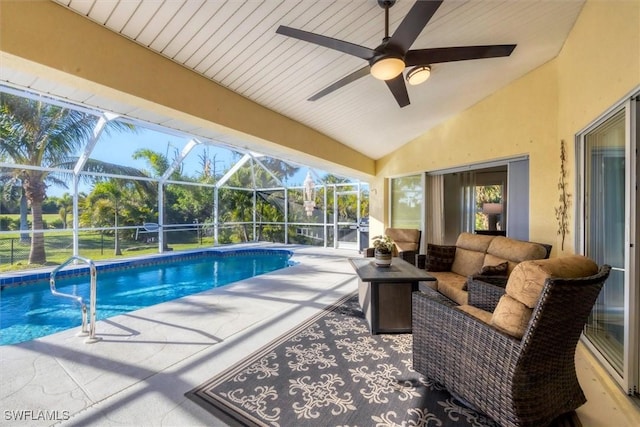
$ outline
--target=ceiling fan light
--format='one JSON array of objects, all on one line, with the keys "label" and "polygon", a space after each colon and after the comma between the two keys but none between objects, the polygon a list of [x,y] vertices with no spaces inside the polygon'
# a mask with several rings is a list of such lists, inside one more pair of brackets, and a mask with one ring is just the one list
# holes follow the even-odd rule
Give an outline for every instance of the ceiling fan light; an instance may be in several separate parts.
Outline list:
[{"label": "ceiling fan light", "polygon": [[406,78],[407,82],[411,85],[418,85],[425,82],[430,76],[431,70],[430,66],[419,66],[411,69],[407,74]]},{"label": "ceiling fan light", "polygon": [[382,58],[371,65],[371,73],[376,79],[383,80],[390,80],[396,77],[401,74],[405,67],[404,61],[400,58],[392,56],[388,56]]}]

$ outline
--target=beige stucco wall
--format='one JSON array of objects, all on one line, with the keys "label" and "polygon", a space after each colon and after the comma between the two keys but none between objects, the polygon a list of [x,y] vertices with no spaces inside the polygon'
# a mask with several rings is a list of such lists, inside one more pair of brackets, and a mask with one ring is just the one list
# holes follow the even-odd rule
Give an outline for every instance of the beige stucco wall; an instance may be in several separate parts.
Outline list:
[{"label": "beige stucco wall", "polygon": [[286,152],[296,156],[298,161],[321,159],[346,174],[366,179],[375,173],[373,160],[327,136],[251,101],[137,44],[50,1],[0,0],[0,59],[2,66],[33,73],[35,69],[39,77],[97,94],[109,99],[152,111],[223,133],[240,135],[249,148],[264,146],[266,151]]},{"label": "beige stucco wall", "polygon": [[[554,254],[559,252],[560,245],[554,208],[558,205],[558,183],[560,167],[560,141],[564,139],[568,149],[571,192],[575,201],[575,155],[573,147],[575,134],[629,92],[640,85],[640,1],[611,1],[589,0],[585,6],[558,57],[526,75],[472,107],[417,138],[392,154],[377,161],[377,177],[371,188],[371,228],[373,233],[380,231],[388,221],[388,194],[385,190],[386,178],[404,174],[435,170],[528,153],[530,161],[530,239],[554,244]],[[565,252],[574,252],[573,231],[565,240]],[[575,215],[571,212],[571,231],[575,225]]]}]

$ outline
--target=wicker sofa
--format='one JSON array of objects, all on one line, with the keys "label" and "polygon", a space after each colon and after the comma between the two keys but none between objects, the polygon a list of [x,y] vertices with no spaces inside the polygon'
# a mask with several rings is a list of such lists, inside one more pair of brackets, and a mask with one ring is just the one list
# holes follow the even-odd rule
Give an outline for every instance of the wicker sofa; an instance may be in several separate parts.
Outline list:
[{"label": "wicker sofa", "polygon": [[493,313],[471,305],[459,306],[435,290],[412,293],[413,368],[418,372],[443,385],[451,392],[495,420],[502,426],[546,426],[562,414],[574,410],[586,401],[577,379],[575,368],[575,349],[583,327],[610,269],[607,264],[599,268],[593,261],[581,256],[523,261],[515,267]]},{"label": "wicker sofa", "polygon": [[501,236],[481,235],[463,232],[459,235],[455,246],[427,244],[427,254],[421,254],[416,257],[416,266],[426,269],[437,281],[421,283],[421,290],[426,286],[435,289],[458,304],[463,305],[468,304],[468,284],[472,281],[481,281],[504,287],[510,274],[518,263],[527,260],[548,258],[551,249],[551,245],[521,241]]}]

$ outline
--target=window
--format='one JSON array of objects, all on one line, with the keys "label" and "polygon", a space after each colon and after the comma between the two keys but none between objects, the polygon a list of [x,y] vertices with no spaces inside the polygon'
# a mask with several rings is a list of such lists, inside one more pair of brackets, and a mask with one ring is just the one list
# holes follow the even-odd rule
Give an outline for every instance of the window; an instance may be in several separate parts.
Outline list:
[{"label": "window", "polygon": [[424,189],[423,175],[412,175],[398,178],[392,178],[390,183],[391,191],[391,214],[390,226],[394,228],[405,228],[422,229],[422,225]]},{"label": "window", "polygon": [[475,187],[475,231],[505,231],[503,201],[503,185],[483,185]]},{"label": "window", "polygon": [[473,212],[474,218],[474,232],[486,234],[506,234],[506,199],[507,165],[494,168],[476,171],[474,175],[474,208]]}]

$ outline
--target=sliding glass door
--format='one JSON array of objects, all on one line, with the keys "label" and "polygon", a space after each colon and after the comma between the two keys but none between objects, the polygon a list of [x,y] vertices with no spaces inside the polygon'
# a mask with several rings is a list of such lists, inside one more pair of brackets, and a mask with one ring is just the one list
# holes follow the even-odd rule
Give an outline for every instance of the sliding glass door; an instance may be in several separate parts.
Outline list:
[{"label": "sliding glass door", "polygon": [[496,160],[496,161],[431,172],[427,173],[427,182],[426,217],[429,222],[425,226],[429,243],[436,242],[453,246],[461,232],[498,235],[505,235],[512,238],[524,240],[529,240],[529,160],[526,155],[518,158]]},{"label": "sliding glass door", "polygon": [[624,245],[625,187],[625,130],[624,111],[623,109],[604,123],[585,135],[584,141],[585,163],[585,254],[600,264],[608,264],[612,266],[612,271],[601,293],[586,329],[586,334],[598,347],[617,372],[621,375],[623,370],[625,329],[624,316],[625,249]]},{"label": "sliding glass door", "polygon": [[637,384],[638,360],[637,336],[638,284],[634,282],[636,257],[633,245],[637,208],[635,200],[635,159],[631,154],[635,143],[631,135],[635,133],[634,114],[636,101],[628,101],[605,116],[579,136],[578,147],[581,159],[582,176],[581,213],[581,245],[583,253],[600,264],[612,265],[611,273],[600,294],[584,331],[590,345],[599,353],[623,387],[631,393]]}]

